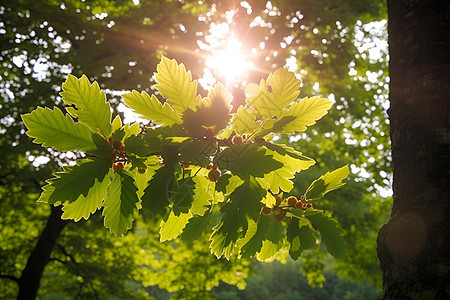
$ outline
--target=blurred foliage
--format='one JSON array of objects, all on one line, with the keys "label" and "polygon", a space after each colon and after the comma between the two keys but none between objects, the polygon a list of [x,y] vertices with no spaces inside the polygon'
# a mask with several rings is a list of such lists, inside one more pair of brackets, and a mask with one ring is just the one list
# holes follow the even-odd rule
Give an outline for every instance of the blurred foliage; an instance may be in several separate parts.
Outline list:
[{"label": "blurred foliage", "polygon": [[[235,86],[235,107],[243,101],[242,82],[253,82],[285,64],[287,59],[295,61],[303,82],[301,95],[320,94],[336,102],[329,115],[318,123],[313,130],[298,136],[281,137],[280,141],[291,145],[305,154],[313,152],[318,164],[297,178],[294,194],[300,195],[326,165],[331,170],[349,162],[353,174],[344,189],[327,195],[326,200],[314,205],[329,209],[344,227],[350,251],[345,260],[336,262],[338,273],[359,279],[368,278],[380,285],[380,274],[375,250],[377,229],[386,219],[390,210],[390,199],[381,198],[378,191],[390,187],[391,164],[387,114],[387,49],[378,47],[386,38],[386,22],[372,23],[387,18],[384,1],[361,0],[321,1],[306,0],[255,1],[202,1],[139,1],[138,6],[129,1],[87,0],[43,1],[17,0],[0,4],[0,263],[0,274],[18,278],[50,212],[46,206],[34,204],[44,180],[57,168],[78,156],[66,157],[35,145],[24,133],[24,127],[19,116],[40,106],[51,106],[60,101],[58,94],[61,84],[69,72],[77,76],[83,73],[99,81],[102,87],[150,89],[151,76],[162,53],[183,63],[198,77],[204,73],[206,52],[212,47],[207,39],[210,25],[225,22],[247,51],[256,50],[251,56],[258,69],[239,79]],[[122,298],[147,298],[149,292],[160,293],[143,285],[158,283],[174,292],[188,286],[199,293],[214,286],[220,279],[230,284],[242,284],[248,265],[246,261],[223,262],[207,256],[208,249],[176,244],[162,244],[155,240],[155,235],[147,234],[151,221],[139,222],[138,228],[121,240],[113,238],[102,228],[100,217],[66,226],[41,281],[40,295],[57,298],[71,298],[77,294],[89,298],[106,298],[106,293]],[[319,284],[326,259],[318,249],[315,254],[305,255],[304,271],[310,273],[310,282]],[[12,280],[1,278],[0,298],[12,298],[17,292],[17,284]],[[208,267],[222,273],[223,279],[214,277],[205,283],[201,275]],[[148,279],[147,263],[164,270],[157,273],[155,281]],[[51,156],[59,157],[58,163],[38,163]],[[112,90],[114,114],[120,113]],[[170,263],[170,259],[185,264],[181,269]],[[236,9],[232,19],[227,18],[231,9]],[[209,47],[200,50],[198,40]],[[232,277],[237,272],[242,272],[241,277]],[[183,267],[191,273],[183,273]]]},{"label": "blurred foliage", "polygon": [[381,290],[375,288],[370,282],[366,281],[359,283],[350,280],[346,278],[340,278],[334,273],[326,270],[324,274],[326,279],[322,287],[318,287],[314,288],[309,285],[307,279],[301,275],[300,270],[301,264],[291,261],[285,264],[274,262],[266,264],[256,264],[254,269],[255,273],[247,278],[247,286],[245,290],[239,290],[233,286],[222,284],[218,287],[213,289],[212,293],[218,300],[235,299],[272,299],[283,300],[287,299],[298,300],[306,299],[311,300],[318,299],[340,300],[379,299],[381,296]]}]

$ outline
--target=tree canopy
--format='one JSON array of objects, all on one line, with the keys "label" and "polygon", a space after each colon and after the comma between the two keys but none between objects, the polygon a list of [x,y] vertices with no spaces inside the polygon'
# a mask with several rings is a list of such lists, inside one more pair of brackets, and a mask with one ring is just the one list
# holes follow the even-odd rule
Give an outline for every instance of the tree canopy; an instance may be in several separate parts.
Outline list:
[{"label": "tree canopy", "polygon": [[[301,6],[295,1],[248,2],[222,1],[141,1],[136,5],[130,2],[90,1],[66,1],[62,4],[54,1],[16,1],[1,6],[0,38],[2,47],[1,120],[2,128],[1,151],[2,208],[2,223],[9,226],[2,226],[2,275],[18,278],[48,213],[45,206],[33,204],[40,192],[40,187],[52,173],[76,155],[57,152],[32,144],[25,131],[20,115],[31,111],[38,106],[63,107],[59,94],[61,85],[69,72],[78,77],[84,74],[105,88],[111,103],[113,117],[120,112],[119,99],[113,90],[136,89],[152,94],[155,78],[151,77],[162,54],[184,63],[196,79],[205,73],[205,55],[213,46],[208,37],[212,24],[227,24],[228,30],[241,40],[249,54],[255,48],[254,63],[258,70],[238,79],[233,88],[234,108],[243,103],[243,84],[260,80],[292,60],[296,62],[296,70],[302,78],[301,95],[322,95],[334,101],[334,107],[327,117],[315,125],[315,129],[299,135],[284,136],[279,140],[304,153],[314,153],[317,162],[316,167],[295,179],[293,194],[300,195],[312,180],[319,177],[322,169],[332,170],[345,164],[350,164],[352,173],[345,189],[330,194],[315,207],[330,210],[344,228],[349,252],[342,262],[337,262],[339,272],[356,277],[368,277],[379,282],[378,264],[375,254],[375,238],[377,229],[387,216],[389,203],[378,195],[378,191],[389,186],[390,164],[387,117],[385,111],[387,83],[386,52],[382,51],[378,57],[372,53],[377,51],[375,41],[385,40],[385,29],[367,23],[385,18],[384,2],[362,1],[342,1],[337,5],[331,1],[306,1]],[[98,263],[106,256],[94,258],[92,247],[102,245],[115,253],[107,256],[110,260],[127,257],[127,247],[117,247],[127,242],[114,239],[98,230],[93,220],[82,226],[71,224],[64,229],[42,283],[42,294],[51,284],[51,268],[69,278],[82,278],[70,281],[74,289],[82,287],[86,293],[98,292],[98,285],[107,284],[100,276],[102,271],[94,272],[85,266],[107,270],[108,263]],[[305,256],[304,272],[310,274],[311,282],[320,282],[321,263],[314,268]],[[232,266],[248,273],[248,264],[242,260],[229,265],[218,260],[219,273]],[[120,268],[125,271],[137,268],[136,258],[129,258]],[[171,246],[155,243],[141,249],[158,249]],[[135,229],[127,239],[139,239],[139,229]],[[206,283],[207,290],[224,278],[219,278]],[[15,282],[1,279],[13,289]],[[240,284],[242,280],[231,279],[229,283]],[[324,257],[319,249],[315,257]],[[112,276],[108,286],[117,281]],[[75,249],[81,253],[79,257],[74,256]],[[58,260],[65,262],[57,268]],[[101,216],[95,216],[98,225]],[[143,224],[152,224],[147,218]],[[15,294],[12,289],[7,295]]]}]

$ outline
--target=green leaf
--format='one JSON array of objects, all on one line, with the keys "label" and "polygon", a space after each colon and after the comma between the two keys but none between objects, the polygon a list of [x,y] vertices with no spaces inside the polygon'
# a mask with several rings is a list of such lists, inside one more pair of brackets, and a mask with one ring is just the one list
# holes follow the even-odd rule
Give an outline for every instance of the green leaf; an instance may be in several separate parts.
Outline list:
[{"label": "green leaf", "polygon": [[125,130],[125,134],[123,138],[124,139],[125,139],[132,135],[138,135],[141,131],[141,129],[139,123],[136,122],[136,123],[129,124],[125,124],[123,127],[124,132]]},{"label": "green leaf", "polygon": [[307,189],[305,193],[305,197],[310,200],[317,199],[322,197],[328,192],[339,188],[346,184],[341,181],[348,176],[349,172],[348,166],[346,165],[342,167],[335,170],[331,172],[328,172],[317,179],[311,183],[311,184]]},{"label": "green leaf", "polygon": [[106,97],[96,81],[91,85],[88,78],[84,75],[79,79],[69,73],[67,80],[62,87],[64,91],[60,93],[64,102],[69,105],[75,105],[77,109],[68,109],[69,113],[87,125],[88,125],[92,132],[100,133],[103,137],[108,138],[111,134],[112,131],[111,116],[112,118],[110,104],[106,101]]},{"label": "green leaf", "polygon": [[[279,116],[285,107],[297,98],[301,81],[296,78],[295,74],[285,69],[279,69],[274,73],[269,75],[267,81],[261,80],[259,87],[255,84],[250,84],[246,86],[245,91],[246,95],[250,97],[246,100],[247,104],[255,108],[258,116],[262,119],[269,119],[275,115]],[[271,90],[269,92],[269,85]]]},{"label": "green leaf", "polygon": [[121,236],[131,229],[134,216],[137,211],[137,205],[139,201],[137,194],[138,189],[135,184],[131,173],[123,170],[114,171],[111,182],[109,185],[107,193],[108,195],[104,202],[104,211],[103,209],[104,223],[105,227],[109,228],[110,232],[118,236]]},{"label": "green leaf", "polygon": [[253,108],[246,106],[240,106],[237,111],[237,112],[233,114],[233,117],[231,122],[231,126],[234,131],[239,135],[252,133],[253,131],[257,129],[261,122],[262,121],[257,121],[257,117],[256,112]]},{"label": "green leaf", "polygon": [[177,215],[172,211],[169,215],[168,219],[166,221],[162,221],[160,231],[160,241],[162,242],[166,241],[171,240],[179,236],[192,216],[192,214],[188,213],[182,213]]},{"label": "green leaf", "polygon": [[257,147],[256,145],[247,143],[239,145],[233,145],[221,152],[215,157],[214,162],[222,169],[230,170],[233,174],[238,176],[244,180],[248,180],[249,176],[258,177],[264,177],[264,175],[282,167],[283,165],[279,162],[273,159],[272,155],[266,155],[266,151]]},{"label": "green leaf", "polygon": [[261,215],[257,223],[257,229],[255,233],[248,241],[248,242],[243,245],[240,252],[242,258],[248,258],[253,257],[256,253],[260,251],[262,246],[263,241],[265,238],[268,231],[269,231],[271,219],[275,219],[271,215],[267,216]]},{"label": "green leaf", "polygon": [[280,110],[280,106],[275,99],[271,98],[271,93],[269,93],[267,85],[265,80],[261,80],[259,87],[255,84],[248,84],[245,89],[245,94],[251,96],[246,99],[247,104],[255,109],[257,116],[261,119],[269,119],[273,117]]},{"label": "green leaf", "polygon": [[221,176],[220,177],[216,184],[216,190],[221,192],[227,195],[231,194],[237,187],[243,184],[243,180],[237,176],[228,173]]},{"label": "green leaf", "polygon": [[300,245],[300,251],[303,251],[308,249],[312,249],[317,247],[317,241],[313,234],[312,229],[308,226],[301,226],[299,231]]},{"label": "green leaf", "polygon": [[280,68],[273,73],[268,75],[267,82],[272,88],[272,98],[276,100],[281,110],[285,106],[289,104],[297,98],[300,92],[299,90],[301,82],[301,80],[297,79],[294,73],[287,70],[288,69]]},{"label": "green leaf", "polygon": [[196,110],[196,106],[200,103],[201,99],[197,94],[197,81],[192,81],[191,75],[190,71],[186,72],[185,66],[182,64],[178,65],[175,59],[171,60],[163,56],[157,67],[157,71],[155,74],[156,81],[159,82],[154,87],[161,93],[174,108],[176,113],[180,115],[187,109]]},{"label": "green leaf", "polygon": [[[122,123],[121,117],[118,115],[117,114],[112,123],[112,132],[114,132],[122,128],[123,124]],[[113,137],[114,139],[114,136]],[[121,138],[120,139],[121,141]]]},{"label": "green leaf", "polygon": [[111,155],[114,149],[113,148],[111,144],[101,136],[98,134],[93,134],[92,137],[94,143],[96,147],[95,149],[88,151],[89,154],[102,158],[106,158],[106,159],[110,158]]},{"label": "green leaf", "polygon": [[[299,102],[294,103],[288,110],[280,114],[278,120],[274,124],[272,132],[277,133],[294,133],[297,131],[305,131],[307,127],[313,125],[318,120],[326,114],[332,105],[331,101],[325,98],[318,97],[314,97],[301,99]],[[286,117],[290,121],[286,123]],[[279,123],[283,123],[282,127]]]},{"label": "green leaf", "polygon": [[180,160],[183,162],[200,166],[207,166],[210,162],[210,156],[214,154],[217,150],[217,146],[211,142],[206,142],[198,140],[192,140],[183,145],[180,149]]},{"label": "green leaf", "polygon": [[71,203],[64,205],[62,209],[63,213],[61,217],[63,219],[72,219],[76,222],[83,218],[87,220],[91,214],[100,209],[103,203],[107,196],[108,184],[109,186],[111,173],[111,171],[100,183],[96,178],[94,185],[90,188],[88,193],[86,197],[82,195],[75,201]]},{"label": "green leaf", "polygon": [[130,163],[131,164],[133,169],[135,168],[144,169],[144,171],[147,167],[146,163],[145,165],[145,160],[144,158],[136,157],[135,155],[131,154],[127,154],[128,163]]},{"label": "green leaf", "polygon": [[266,238],[263,242],[262,247],[257,257],[259,260],[263,261],[269,259],[275,255],[282,246],[283,242],[283,238],[285,237],[284,231],[284,227],[281,222],[277,222],[273,216],[269,215],[264,217],[269,217],[269,228],[266,233]]},{"label": "green leaf", "polygon": [[81,150],[84,151],[95,148],[95,145],[92,139],[92,134],[87,126],[82,123],[77,123],[68,115],[64,115],[61,110],[57,107],[53,109],[39,107],[29,114],[22,115],[23,120],[28,129],[27,135],[34,138],[34,143],[38,143],[45,147],[51,147],[56,150],[63,151]]},{"label": "green leaf", "polygon": [[[47,203],[52,204],[57,203],[73,202],[78,199],[80,195],[87,196],[90,189],[94,184],[96,178],[101,183],[111,167],[111,162],[103,159],[96,159],[94,160],[87,160],[79,165],[65,169],[65,172],[59,172],[55,174],[57,177],[47,181],[54,189],[50,196],[48,193],[49,189],[44,187],[48,196]],[[40,198],[40,201],[44,201],[44,198]]]},{"label": "green leaf", "polygon": [[199,239],[210,223],[212,218],[212,214],[211,213],[207,213],[202,216],[195,216],[191,218],[183,230],[182,234],[181,235],[181,239],[186,242],[191,242]]},{"label": "green leaf", "polygon": [[141,135],[138,136],[134,135],[130,135],[125,139],[124,144],[124,149],[126,153],[134,154],[140,156],[148,156],[149,154],[148,148],[147,148]]},{"label": "green leaf", "polygon": [[321,211],[315,210],[307,211],[304,216],[312,223],[314,228],[318,230],[321,236],[321,241],[326,245],[328,252],[332,255],[337,258],[344,258],[346,250],[346,245],[345,240],[342,236],[344,231],[338,226],[337,221],[333,219]]},{"label": "green leaf", "polygon": [[289,254],[293,260],[297,260],[301,255],[302,251],[300,240],[300,235],[299,220],[295,218],[292,218],[288,225],[286,234],[288,242],[290,243]]},{"label": "green leaf", "polygon": [[[194,182],[195,186],[192,206],[190,210],[191,213],[199,215],[203,215],[209,208],[208,207],[214,199],[216,195],[214,195],[211,193],[218,194],[220,193],[214,190],[214,186],[210,186],[210,181],[202,175],[198,175],[192,178]],[[211,192],[212,189],[212,193]]]},{"label": "green leaf", "polygon": [[[281,248],[284,235],[284,226],[280,222],[276,221],[273,215],[261,215],[256,226],[249,222],[249,228],[246,235],[242,241],[243,245],[241,249],[241,258],[249,258],[253,256],[259,251],[258,259],[265,260],[273,256]],[[266,245],[265,249],[262,248]]]},{"label": "green leaf", "polygon": [[176,113],[173,109],[167,102],[163,104],[157,99],[155,95],[150,96],[145,92],[140,93],[134,90],[132,92],[122,95],[125,103],[130,108],[141,117],[164,126],[170,126],[176,123],[182,124],[181,115]]},{"label": "green leaf", "polygon": [[225,248],[235,243],[237,239],[246,233],[248,224],[247,217],[257,222],[262,205],[261,201],[265,194],[265,192],[253,178],[248,181],[245,181],[242,185],[236,188],[230,195],[230,200],[221,210],[224,214],[220,223],[216,226],[210,239],[211,243],[210,248],[218,257],[223,256]]},{"label": "green leaf", "polygon": [[315,161],[304,157],[302,159],[294,158],[295,157],[299,157],[298,155],[292,156],[286,152],[281,152],[287,154],[282,155],[278,152],[267,150],[266,153],[272,155],[273,159],[282,164],[282,167],[264,175],[261,179],[257,178],[258,182],[266,189],[270,189],[273,193],[278,194],[281,190],[285,192],[289,191],[293,188],[293,184],[292,180],[297,172],[308,169],[310,166],[314,165]]},{"label": "green leaf", "polygon": [[172,165],[166,165],[158,169],[157,169],[149,182],[147,187],[144,191],[144,195],[142,197],[142,208],[149,210],[153,214],[158,214],[164,211],[164,208],[170,204],[169,199],[169,191],[175,178],[174,177],[174,170]]},{"label": "green leaf", "polygon": [[188,213],[191,207],[194,200],[193,196],[194,192],[195,184],[191,177],[183,179],[174,181],[171,189],[169,192],[171,200],[173,204],[172,209],[173,207],[173,213],[178,216],[181,213]]}]

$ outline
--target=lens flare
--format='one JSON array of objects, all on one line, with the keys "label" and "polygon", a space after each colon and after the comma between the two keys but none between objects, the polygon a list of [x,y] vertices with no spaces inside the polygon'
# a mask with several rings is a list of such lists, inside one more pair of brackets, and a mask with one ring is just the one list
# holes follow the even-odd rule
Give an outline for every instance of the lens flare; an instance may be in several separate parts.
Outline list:
[{"label": "lens flare", "polygon": [[223,48],[219,49],[215,49],[211,51],[211,56],[205,61],[206,67],[210,69],[212,73],[216,75],[219,80],[221,79],[225,80],[225,84],[232,84],[241,76],[245,75],[246,71],[250,70],[253,66],[253,64],[249,58],[245,55],[242,43],[238,40],[230,37]]}]

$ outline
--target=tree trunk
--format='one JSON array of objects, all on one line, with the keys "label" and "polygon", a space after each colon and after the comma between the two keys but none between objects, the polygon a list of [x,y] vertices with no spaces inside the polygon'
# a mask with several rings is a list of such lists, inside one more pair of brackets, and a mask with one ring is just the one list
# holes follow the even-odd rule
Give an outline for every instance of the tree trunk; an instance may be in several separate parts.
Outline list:
[{"label": "tree trunk", "polygon": [[67,223],[68,222],[61,219],[62,211],[60,207],[51,206],[51,212],[46,225],[40,236],[36,245],[29,257],[26,265],[18,281],[19,283],[19,291],[17,299],[24,300],[35,299],[39,286],[43,271],[50,259],[50,255],[59,235]]},{"label": "tree trunk", "polygon": [[381,228],[378,238],[378,254],[383,275],[383,299],[450,299],[450,230],[448,224],[450,216],[450,182],[449,178],[450,164],[450,153],[449,149],[450,133],[449,125],[450,77],[450,47],[449,43],[450,15],[449,1],[402,0],[388,0],[388,25],[390,60],[390,109],[391,133],[394,179],[393,185],[394,199],[391,218],[389,222]]}]

